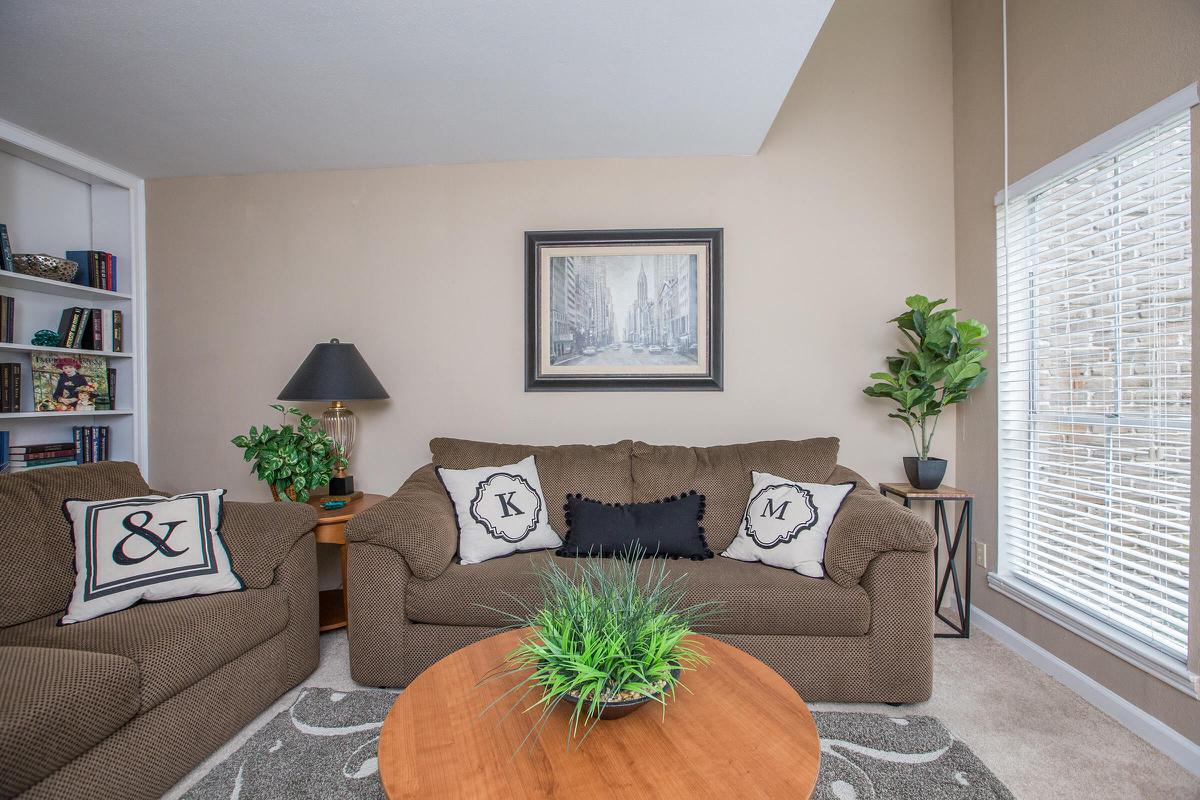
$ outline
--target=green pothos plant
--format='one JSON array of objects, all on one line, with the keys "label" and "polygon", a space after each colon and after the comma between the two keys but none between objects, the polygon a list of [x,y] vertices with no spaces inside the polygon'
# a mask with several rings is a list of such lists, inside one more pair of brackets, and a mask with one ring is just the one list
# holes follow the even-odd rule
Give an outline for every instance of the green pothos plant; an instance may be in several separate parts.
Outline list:
[{"label": "green pothos plant", "polygon": [[920,294],[906,298],[907,311],[889,321],[895,323],[912,349],[897,349],[897,355],[887,357],[888,372],[874,372],[869,376],[876,382],[863,390],[868,396],[886,398],[895,402],[897,410],[887,416],[900,420],[909,428],[918,459],[927,460],[939,417],[944,409],[966,399],[971,391],[984,382],[988,371],[981,363],[988,353],[984,348],[988,328],[975,319],[956,320],[957,308],[938,308],[948,302],[944,299],[932,300]]},{"label": "green pothos plant", "polygon": [[[251,473],[269,484],[276,499],[283,497],[300,502],[307,502],[312,488],[328,484],[332,476],[337,453],[335,444],[331,438],[318,424],[315,418],[293,407],[269,406],[284,415],[284,423],[278,429],[265,424],[259,429],[252,425],[248,434],[234,437],[231,441],[237,447],[244,450],[244,460],[251,463]],[[298,417],[298,422],[294,425],[286,421],[291,417]]]}]

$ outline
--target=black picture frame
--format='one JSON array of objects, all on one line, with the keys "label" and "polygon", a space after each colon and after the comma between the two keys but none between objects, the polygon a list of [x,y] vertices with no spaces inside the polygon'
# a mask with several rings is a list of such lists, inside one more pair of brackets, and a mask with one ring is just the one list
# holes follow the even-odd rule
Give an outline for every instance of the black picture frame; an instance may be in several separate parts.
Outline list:
[{"label": "black picture frame", "polygon": [[[526,293],[525,391],[723,391],[723,228],[676,229],[525,231]],[[692,348],[696,350],[697,373],[683,375],[653,374],[653,365],[641,370],[631,369],[628,374],[558,374],[544,357],[542,321],[549,315],[542,307],[544,273],[543,248],[599,248],[630,247],[632,256],[639,249],[666,245],[691,246],[708,255],[703,277],[706,326],[701,334],[698,319]],[[701,281],[699,263],[697,258],[696,283]],[[699,342],[702,335],[705,346],[703,359]],[[699,294],[693,291],[699,308]]]}]

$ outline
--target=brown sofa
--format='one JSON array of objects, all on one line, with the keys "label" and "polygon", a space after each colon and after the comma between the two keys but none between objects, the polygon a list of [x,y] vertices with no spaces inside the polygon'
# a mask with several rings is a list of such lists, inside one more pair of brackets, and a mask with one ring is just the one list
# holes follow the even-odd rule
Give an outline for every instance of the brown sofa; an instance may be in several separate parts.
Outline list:
[{"label": "brown sofa", "polygon": [[140,605],[98,618],[66,626],[56,624],[68,604],[74,579],[72,538],[61,508],[65,498],[112,499],[152,493],[133,463],[110,463],[39,470],[0,478],[0,798],[156,798],[316,667],[319,651],[313,509],[303,505],[224,502],[222,530],[235,570],[248,586],[240,591]]},{"label": "brown sofa", "polygon": [[549,551],[510,556],[473,565],[455,563],[457,532],[453,509],[433,466],[456,468],[505,465],[534,453],[555,529],[564,534],[563,501],[573,491],[604,502],[644,502],[694,489],[707,496],[704,526],[710,547],[718,554],[732,542],[745,507],[754,469],[805,482],[858,482],[834,521],[826,545],[827,580],[816,580],[785,570],[723,558],[671,562],[671,570],[688,573],[694,600],[722,599],[725,612],[704,631],[749,652],[777,670],[808,700],[909,703],[930,697],[934,534],[931,526],[837,463],[838,440],[830,438],[697,448],[652,445],[628,440],[610,445],[543,447],[483,443],[441,438],[431,441],[433,463],[417,470],[393,496],[348,524],[349,635],[352,675],[361,684],[404,687],[433,662],[507,624],[500,611],[518,611],[511,595],[534,603],[535,586],[529,562],[557,558]]}]

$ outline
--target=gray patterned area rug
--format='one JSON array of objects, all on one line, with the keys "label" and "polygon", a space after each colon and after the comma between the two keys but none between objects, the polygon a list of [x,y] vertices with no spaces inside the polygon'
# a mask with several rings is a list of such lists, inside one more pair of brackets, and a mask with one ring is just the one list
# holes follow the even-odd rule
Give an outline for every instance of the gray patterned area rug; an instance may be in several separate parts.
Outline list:
[{"label": "gray patterned area rug", "polygon": [[[344,692],[310,687],[302,692],[291,708],[279,714],[186,792],[185,800],[276,800],[283,798],[322,800],[384,800],[375,757],[379,731],[396,693],[374,690]],[[814,800],[1012,800],[1013,795],[966,746],[954,739],[937,719],[922,716],[902,717],[846,712],[813,712],[822,740],[822,760]]]}]

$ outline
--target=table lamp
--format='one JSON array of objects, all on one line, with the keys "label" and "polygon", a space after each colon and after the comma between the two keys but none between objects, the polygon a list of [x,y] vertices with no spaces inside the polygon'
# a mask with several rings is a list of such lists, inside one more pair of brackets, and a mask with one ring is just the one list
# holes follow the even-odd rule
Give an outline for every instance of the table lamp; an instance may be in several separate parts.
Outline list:
[{"label": "table lamp", "polygon": [[330,401],[332,405],[321,415],[322,426],[332,439],[337,449],[334,474],[329,485],[330,496],[354,495],[353,475],[347,474],[349,459],[355,442],[357,425],[356,417],[344,401],[387,399],[389,396],[353,343],[342,343],[335,338],[329,342],[316,344],[298,369],[280,393],[277,399],[289,401]]}]

